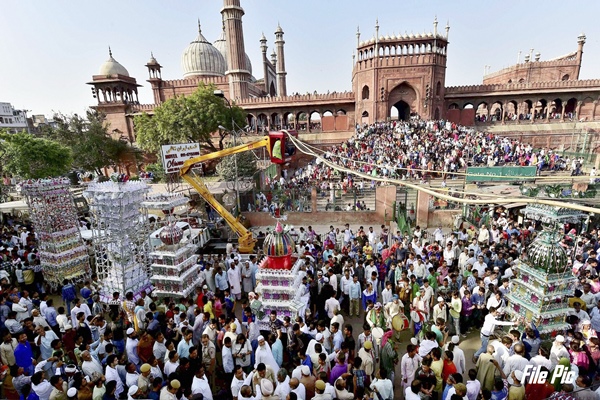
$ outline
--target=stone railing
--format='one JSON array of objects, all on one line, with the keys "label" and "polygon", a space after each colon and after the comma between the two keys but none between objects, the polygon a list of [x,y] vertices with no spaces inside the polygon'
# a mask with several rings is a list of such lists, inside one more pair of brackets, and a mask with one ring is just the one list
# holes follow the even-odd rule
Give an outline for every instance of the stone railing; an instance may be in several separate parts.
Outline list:
[{"label": "stone railing", "polygon": [[454,95],[493,92],[511,91],[555,89],[578,89],[587,88],[600,90],[600,79],[592,79],[590,80],[556,81],[546,82],[534,82],[522,83],[500,84],[474,85],[445,87],[445,94],[448,98]]},{"label": "stone railing", "polygon": [[140,104],[133,106],[133,112],[151,112],[159,105],[155,104]]},{"label": "stone railing", "polygon": [[509,67],[504,68],[494,72],[484,75],[483,80],[488,79],[496,77],[512,71],[519,70],[527,68],[544,67],[550,67],[571,66],[575,64],[575,60],[566,58],[577,54],[576,52],[565,56],[563,59],[542,61],[531,61],[526,63],[522,62]]},{"label": "stone railing", "polygon": [[283,96],[263,97],[249,98],[240,100],[236,103],[240,106],[247,106],[255,104],[263,104],[267,103],[274,104],[308,101],[312,102],[317,101],[335,102],[336,101],[355,101],[355,96],[354,92],[333,92],[335,93],[319,94],[303,94]]}]

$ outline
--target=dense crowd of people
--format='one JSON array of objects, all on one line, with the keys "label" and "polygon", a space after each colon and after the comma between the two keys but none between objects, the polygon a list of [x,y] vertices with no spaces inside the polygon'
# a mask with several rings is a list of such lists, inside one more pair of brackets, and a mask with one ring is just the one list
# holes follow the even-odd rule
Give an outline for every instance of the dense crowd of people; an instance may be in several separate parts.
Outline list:
[{"label": "dense crowd of people", "polygon": [[[456,173],[466,173],[467,166],[535,166],[540,174],[543,170],[556,171],[570,171],[572,175],[583,175],[583,158],[563,157],[552,148],[534,148],[516,138],[503,137],[445,121],[424,121],[417,118],[409,121],[396,121],[366,125],[357,125],[354,136],[347,141],[329,148],[321,157],[337,165],[372,176],[411,180],[425,184],[436,178],[441,178],[443,187],[446,180],[461,177]],[[331,205],[327,210],[344,211],[347,207],[346,202],[335,208],[336,199],[350,192],[363,193],[365,189],[373,189],[376,185],[385,183],[366,179],[341,172],[317,160],[295,170],[284,170],[282,175],[268,180],[270,190],[287,189],[287,194],[283,200],[270,194],[258,196],[248,206],[249,210],[271,212],[277,207],[289,211],[302,211],[311,203],[301,197],[311,193],[304,190],[316,186],[321,196],[326,197]],[[356,200],[350,207],[353,212],[363,210],[363,205]],[[295,190],[295,196],[290,195]]]},{"label": "dense crowd of people", "polygon": [[[600,296],[596,231],[577,236],[569,226],[562,243],[572,258],[572,270],[579,278],[568,321],[573,327],[549,342],[542,340],[533,321],[503,319],[506,294],[510,291],[514,263],[527,257],[524,249],[536,234],[534,223],[524,226],[509,218],[501,207],[494,210],[493,225],[445,234],[441,227],[430,233],[417,226],[410,236],[405,232],[390,233],[386,227],[351,230],[349,225],[317,233],[310,227],[289,230],[296,242],[298,256],[304,259],[302,289],[307,300],[306,311],[294,319],[264,312],[260,294],[255,292],[259,258],[252,256],[245,262],[232,247],[226,256],[199,256],[203,280],[190,298],[155,298],[150,294],[116,293],[101,299],[102,283],[95,275],[79,286],[65,280],[60,297],[50,295],[37,268],[36,235],[30,226],[11,219],[2,229],[0,253],[2,260],[0,307],[0,359],[4,376],[3,397],[28,400],[82,399],[109,400],[120,398],[169,400],[182,399],[394,399],[400,391],[405,399],[477,400],[530,399],[595,399],[599,396],[591,390],[600,365],[600,313],[596,307]],[[524,376],[528,364],[553,373],[558,367],[573,372],[573,379],[530,384]],[[469,369],[462,341],[469,332],[477,332],[482,344],[473,357],[474,367]],[[409,329],[411,339],[401,343],[399,332]]]},{"label": "dense crowd of people", "polygon": [[[493,209],[490,226],[466,226],[447,234],[440,226],[431,233],[417,226],[412,232],[389,232],[387,226],[352,229],[348,224],[317,232],[310,226],[289,229],[302,260],[300,293],[307,306],[295,317],[266,313],[256,282],[261,254],[244,258],[230,245],[225,255],[199,255],[202,282],[189,297],[156,297],[151,293],[105,293],[97,274],[82,282],[64,281],[57,294],[45,282],[37,250],[38,238],[31,224],[7,217],[0,231],[0,371],[4,398],[28,400],[205,399],[325,400],[330,399],[485,400],[600,399],[592,389],[600,376],[600,286],[597,230],[577,234],[574,226],[565,226],[561,244],[569,256],[569,266],[578,279],[566,318],[571,328],[549,340],[541,335],[535,321],[505,317],[506,294],[512,290],[515,263],[527,260],[526,246],[536,237],[536,222],[518,223],[501,207]],[[340,165],[372,175],[425,180],[436,174],[451,177],[469,164],[554,166],[557,155],[548,149],[536,150],[514,139],[501,138],[444,122],[412,120],[359,126],[353,139],[331,149],[323,156]],[[320,181],[323,190],[363,190],[375,182],[358,181],[317,162],[272,182],[275,188],[306,187]],[[472,359],[465,356],[465,337],[481,340]],[[271,200],[260,194],[255,207],[278,213]],[[532,381],[530,365],[549,375],[547,382]]]}]

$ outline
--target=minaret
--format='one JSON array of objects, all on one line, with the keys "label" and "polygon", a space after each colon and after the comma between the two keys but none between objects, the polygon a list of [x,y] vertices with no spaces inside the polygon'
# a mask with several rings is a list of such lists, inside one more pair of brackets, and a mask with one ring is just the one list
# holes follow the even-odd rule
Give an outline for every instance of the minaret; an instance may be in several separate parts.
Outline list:
[{"label": "minaret", "polygon": [[360,46],[360,39],[361,33],[360,35],[360,30],[359,26],[357,26],[357,30],[356,34],[357,40],[357,50]]},{"label": "minaret", "polygon": [[434,28],[434,32],[433,33],[435,37],[437,37],[437,33],[438,21],[437,16],[435,16],[433,24]]},{"label": "minaret", "polygon": [[261,39],[260,40],[261,45],[260,45],[262,56],[263,69],[264,83],[264,89],[266,93],[269,93],[268,69],[267,63],[268,64],[269,60],[268,62],[267,53],[268,48],[267,45],[267,40],[263,32]]},{"label": "minaret", "polygon": [[228,70],[226,74],[229,78],[229,98],[235,101],[249,97],[248,85],[251,75],[246,66],[244,39],[242,23],[242,18],[244,11],[240,4],[240,0],[223,0],[223,7],[221,11],[222,16],[225,23],[228,61]]},{"label": "minaret", "polygon": [[575,80],[579,79],[579,75],[581,66],[583,50],[584,45],[586,42],[586,37],[584,33],[581,33],[578,37],[578,46],[576,59],[577,63],[576,73],[574,78]]},{"label": "minaret", "polygon": [[283,39],[283,35],[284,33],[279,23],[275,33],[276,38],[274,43],[276,48],[277,56],[277,67],[276,65],[277,83],[278,94],[281,98],[281,96],[287,96],[286,79],[287,74],[285,70],[284,45],[286,43]]},{"label": "minaret", "polygon": [[446,36],[446,40],[448,40],[449,32],[450,28],[449,24],[449,20],[448,20],[445,28]]},{"label": "minaret", "polygon": [[377,59],[379,55],[379,50],[378,46],[379,38],[379,27],[378,18],[376,19],[375,32],[375,58]]},{"label": "minaret", "polygon": [[164,97],[161,90],[162,84],[162,80],[161,71],[162,67],[157,61],[152,52],[151,53],[151,58],[145,66],[147,67],[149,74],[149,79],[147,80],[152,86],[155,104],[160,104],[164,101]]},{"label": "minaret", "polygon": [[277,62],[277,55],[275,51],[274,49],[271,55],[271,62],[274,68],[275,66],[276,68]]}]

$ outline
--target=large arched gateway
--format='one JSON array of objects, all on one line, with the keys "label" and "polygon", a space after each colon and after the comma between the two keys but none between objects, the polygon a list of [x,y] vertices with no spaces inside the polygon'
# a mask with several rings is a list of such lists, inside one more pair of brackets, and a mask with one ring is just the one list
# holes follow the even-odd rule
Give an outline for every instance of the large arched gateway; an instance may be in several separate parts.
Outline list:
[{"label": "large arched gateway", "polygon": [[390,119],[406,120],[405,121],[410,119],[411,113],[417,112],[417,94],[414,88],[406,82],[404,82],[390,91],[388,98],[388,110]]}]

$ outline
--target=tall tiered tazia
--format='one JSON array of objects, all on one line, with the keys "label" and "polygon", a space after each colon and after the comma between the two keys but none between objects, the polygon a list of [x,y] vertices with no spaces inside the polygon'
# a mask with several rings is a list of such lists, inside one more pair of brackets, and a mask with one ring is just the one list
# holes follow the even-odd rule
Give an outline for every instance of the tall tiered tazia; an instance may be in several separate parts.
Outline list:
[{"label": "tall tiered tazia", "polygon": [[141,207],[149,188],[145,183],[132,181],[124,182],[110,182],[90,184],[84,193],[89,205],[92,224],[92,240],[96,257],[97,272],[102,285],[101,295],[105,301],[112,299],[112,292],[118,292],[122,295],[131,292],[137,297],[142,291],[150,289],[148,256],[149,246],[149,227],[147,215]]},{"label": "tall tiered tazia", "polygon": [[160,244],[153,248],[149,255],[151,264],[151,281],[154,288],[153,294],[159,297],[173,296],[178,297],[185,297],[192,293],[203,277],[199,274],[200,267],[197,263],[196,251],[198,247],[198,238],[184,239],[184,232],[177,224],[174,214],[175,208],[186,205],[189,201],[186,197],[176,194],[160,194],[147,197],[149,198],[142,205],[150,210],[161,210],[166,218],[166,225],[161,229],[159,234]]},{"label": "tall tiered tazia", "polygon": [[55,288],[61,285],[64,279],[70,279],[79,280],[90,273],[89,257],[87,249],[80,235],[79,224],[72,194],[69,189],[70,181],[65,178],[57,178],[53,179],[32,180],[22,183],[22,189],[31,212],[31,218],[38,237],[40,263],[43,269],[45,280]]},{"label": "tall tiered tazia", "polygon": [[289,234],[285,232],[279,220],[274,231],[266,237],[263,246],[263,250],[266,256],[261,262],[256,276],[257,282],[256,292],[262,295],[263,312],[266,316],[264,321],[259,321],[260,329],[268,329],[268,316],[271,311],[277,311],[278,317],[288,316],[293,320],[299,315],[304,318],[303,314],[306,307],[306,291],[301,287],[303,278],[307,273],[302,269],[305,260],[292,258],[292,254],[295,248],[293,240]]},{"label": "tall tiered tazia", "polygon": [[[524,259],[518,261],[513,268],[514,277],[512,290],[506,295],[507,301],[506,313],[512,316],[524,317],[526,321],[534,322],[541,334],[549,334],[564,330],[570,326],[565,321],[569,309],[567,296],[572,295],[576,280],[568,264],[568,255],[560,243],[562,235],[555,227],[547,227],[540,232],[526,250]],[[523,213],[529,218],[551,224],[564,222],[561,216],[566,217],[560,210],[551,210],[544,206],[528,206]],[[571,219],[580,217],[577,215],[567,215]]]}]

